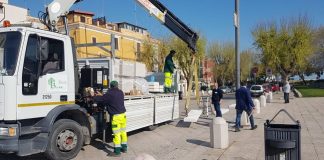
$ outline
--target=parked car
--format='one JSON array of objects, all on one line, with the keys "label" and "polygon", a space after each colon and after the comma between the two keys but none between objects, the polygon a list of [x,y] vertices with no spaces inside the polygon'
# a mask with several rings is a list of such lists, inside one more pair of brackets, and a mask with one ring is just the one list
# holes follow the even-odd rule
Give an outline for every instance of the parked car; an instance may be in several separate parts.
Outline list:
[{"label": "parked car", "polygon": [[222,87],[218,87],[223,91],[224,94],[230,93],[231,91],[231,89],[229,87],[225,86],[220,86]]},{"label": "parked car", "polygon": [[273,84],[271,88],[272,92],[280,91],[280,89],[279,84]]},{"label": "parked car", "polygon": [[251,95],[253,97],[260,97],[262,94],[263,96],[264,90],[262,85],[252,85],[250,89]]},{"label": "parked car", "polygon": [[264,92],[268,93],[273,90],[272,89],[272,88],[271,84],[267,83],[266,83],[262,85],[263,89]]}]

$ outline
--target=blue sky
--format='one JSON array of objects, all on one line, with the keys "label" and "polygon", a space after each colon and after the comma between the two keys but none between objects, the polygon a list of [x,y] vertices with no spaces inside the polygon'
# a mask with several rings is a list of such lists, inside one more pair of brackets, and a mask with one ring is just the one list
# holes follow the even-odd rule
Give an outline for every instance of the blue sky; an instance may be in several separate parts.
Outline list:
[{"label": "blue sky", "polygon": [[[283,18],[289,18],[307,14],[310,19],[314,27],[324,26],[324,0],[240,0],[240,25],[241,29],[240,40],[241,44],[239,49],[243,50],[253,47],[253,39],[251,35],[251,30],[259,23],[264,22],[275,21],[279,22]],[[184,22],[195,30],[201,32],[206,37],[209,42],[216,41],[222,42],[233,41],[235,35],[233,23],[234,0],[159,0]],[[94,12],[98,16],[106,16],[107,20],[111,22],[120,22],[125,21],[147,28],[152,35],[157,38],[173,34],[152,17],[141,7],[135,3],[135,0],[83,0],[82,2],[74,6],[73,9],[78,9],[84,11]],[[38,11],[43,11],[45,5],[51,2],[51,0],[9,0],[9,3],[15,5],[30,9],[30,11],[33,16],[37,16]]]}]

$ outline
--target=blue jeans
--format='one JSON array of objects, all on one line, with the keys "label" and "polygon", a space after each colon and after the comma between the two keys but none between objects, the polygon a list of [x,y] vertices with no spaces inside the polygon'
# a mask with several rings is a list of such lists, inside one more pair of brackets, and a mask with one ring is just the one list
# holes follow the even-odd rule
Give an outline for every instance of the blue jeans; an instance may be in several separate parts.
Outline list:
[{"label": "blue jeans", "polygon": [[214,102],[214,104],[213,102],[216,113],[216,117],[222,117],[222,115],[220,107],[220,103],[218,102]]},{"label": "blue jeans", "polygon": [[[245,111],[247,114],[248,117],[252,112],[252,110],[248,111],[248,110],[241,110],[237,109],[236,112],[236,123],[235,127],[240,128],[241,124],[241,118],[243,111]],[[251,127],[254,127],[254,119],[252,114],[249,119],[250,121]]]}]

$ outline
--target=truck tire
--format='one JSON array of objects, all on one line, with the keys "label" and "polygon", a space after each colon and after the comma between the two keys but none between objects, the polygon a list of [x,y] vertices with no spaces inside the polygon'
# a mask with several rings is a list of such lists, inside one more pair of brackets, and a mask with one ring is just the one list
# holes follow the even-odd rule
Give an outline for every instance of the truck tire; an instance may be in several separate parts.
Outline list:
[{"label": "truck tire", "polygon": [[82,132],[81,127],[78,123],[72,120],[68,119],[61,119],[54,123],[51,133],[49,135],[49,139],[45,154],[49,159],[54,160],[67,160],[76,157],[82,147],[84,143],[84,137]]}]

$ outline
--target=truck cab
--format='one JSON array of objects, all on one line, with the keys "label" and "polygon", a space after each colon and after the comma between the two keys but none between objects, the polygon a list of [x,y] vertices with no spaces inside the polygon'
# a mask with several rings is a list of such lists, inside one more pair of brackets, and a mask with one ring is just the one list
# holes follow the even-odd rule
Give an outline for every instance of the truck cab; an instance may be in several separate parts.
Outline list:
[{"label": "truck cab", "polygon": [[[50,145],[53,141],[60,145],[59,149],[62,153],[72,151],[79,145],[83,145],[84,141],[89,137],[90,127],[85,110],[75,104],[76,86],[77,81],[75,67],[75,53],[73,53],[72,42],[69,36],[53,32],[26,27],[6,27],[0,29],[0,131],[0,144],[1,152],[9,153],[14,152],[22,156],[41,152],[54,153],[47,150],[53,150]],[[80,129],[76,132],[66,129],[57,132],[55,124],[62,121],[67,123],[73,120],[75,125],[81,125]],[[56,140],[65,136],[65,141],[60,142]],[[55,156],[63,156],[59,154]]]}]

